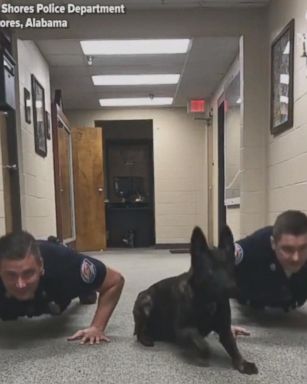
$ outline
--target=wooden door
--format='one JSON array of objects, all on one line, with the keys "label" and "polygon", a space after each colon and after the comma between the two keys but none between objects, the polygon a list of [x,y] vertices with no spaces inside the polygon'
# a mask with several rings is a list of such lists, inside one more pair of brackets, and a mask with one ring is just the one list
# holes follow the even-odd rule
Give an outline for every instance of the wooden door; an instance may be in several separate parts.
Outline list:
[{"label": "wooden door", "polygon": [[98,251],[106,248],[106,230],[105,219],[104,196],[103,152],[103,135],[102,128],[72,128],[73,150],[74,185],[75,201],[76,227],[76,248],[80,251]]}]

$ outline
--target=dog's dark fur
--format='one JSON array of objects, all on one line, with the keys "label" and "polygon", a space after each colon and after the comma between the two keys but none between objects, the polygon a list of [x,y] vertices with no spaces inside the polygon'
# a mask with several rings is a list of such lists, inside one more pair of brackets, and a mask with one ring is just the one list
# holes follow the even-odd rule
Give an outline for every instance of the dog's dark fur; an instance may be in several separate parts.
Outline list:
[{"label": "dog's dark fur", "polygon": [[204,337],[212,331],[217,332],[220,341],[232,359],[234,367],[242,373],[253,374],[258,372],[256,365],[243,359],[237,347],[236,342],[231,330],[231,313],[229,299],[235,292],[234,267],[234,246],[232,233],[227,226],[221,234],[219,248],[209,249],[205,238],[200,228],[196,227],[192,233],[191,244],[191,267],[189,271],[178,276],[165,279],[153,285],[138,295],[133,310],[135,325],[135,333],[139,342],[146,346],[153,346],[155,340],[171,341],[186,346],[192,347],[204,357],[208,357],[209,349]]}]

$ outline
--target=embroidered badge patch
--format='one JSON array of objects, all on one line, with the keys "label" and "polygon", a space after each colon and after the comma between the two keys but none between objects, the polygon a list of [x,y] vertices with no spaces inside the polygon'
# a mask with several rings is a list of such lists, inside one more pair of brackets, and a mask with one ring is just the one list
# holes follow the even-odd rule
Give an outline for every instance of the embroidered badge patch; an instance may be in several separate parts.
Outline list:
[{"label": "embroidered badge patch", "polygon": [[84,259],[81,265],[80,273],[81,277],[84,282],[89,284],[93,282],[96,276],[96,268],[94,264],[90,261],[88,259]]},{"label": "embroidered badge patch", "polygon": [[243,248],[239,245],[241,244],[235,243],[235,265],[236,265],[240,264],[243,259],[244,253]]}]

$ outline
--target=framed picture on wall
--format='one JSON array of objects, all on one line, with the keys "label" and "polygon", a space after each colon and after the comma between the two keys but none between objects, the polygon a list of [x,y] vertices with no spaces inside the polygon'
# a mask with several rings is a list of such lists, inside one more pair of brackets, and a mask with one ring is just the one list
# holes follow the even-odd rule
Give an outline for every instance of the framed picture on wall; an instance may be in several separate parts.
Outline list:
[{"label": "framed picture on wall", "polygon": [[32,73],[31,77],[32,89],[33,116],[34,131],[35,145],[35,150],[40,156],[45,157],[47,156],[47,136],[46,125],[45,104],[45,100],[44,89]]},{"label": "framed picture on wall", "polygon": [[294,20],[291,20],[276,38],[273,42],[271,48],[271,121],[270,128],[273,135],[280,133],[293,126],[293,78],[294,56]]},{"label": "framed picture on wall", "polygon": [[30,91],[29,93],[28,89],[24,88],[24,107],[25,119],[26,123],[30,124],[31,122],[31,100]]}]

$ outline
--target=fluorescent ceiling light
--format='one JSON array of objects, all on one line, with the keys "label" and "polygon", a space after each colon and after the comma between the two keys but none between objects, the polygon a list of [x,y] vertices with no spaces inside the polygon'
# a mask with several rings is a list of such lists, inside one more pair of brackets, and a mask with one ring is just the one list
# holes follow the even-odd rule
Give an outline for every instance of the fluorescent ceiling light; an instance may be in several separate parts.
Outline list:
[{"label": "fluorescent ceiling light", "polygon": [[280,77],[280,83],[283,84],[289,84],[289,74],[281,74]]},{"label": "fluorescent ceiling light", "polygon": [[288,104],[289,102],[289,98],[286,96],[280,96],[280,102],[283,103]]},{"label": "fluorescent ceiling light", "polygon": [[179,74],[156,74],[154,75],[104,75],[92,76],[92,78],[94,85],[142,85],[151,84],[149,85],[156,84],[177,84],[179,80],[180,76]]},{"label": "fluorescent ceiling light", "polygon": [[146,40],[88,40],[80,42],[82,48],[85,55],[116,55],[139,54],[167,54],[186,53],[188,49],[190,41],[189,39],[150,39]]},{"label": "fluorescent ceiling light", "polygon": [[167,105],[171,105],[173,101],[173,97],[156,97],[152,98],[148,97],[143,97],[145,98],[120,98],[100,99],[99,101],[101,106],[105,107],[120,106],[148,106]]}]

